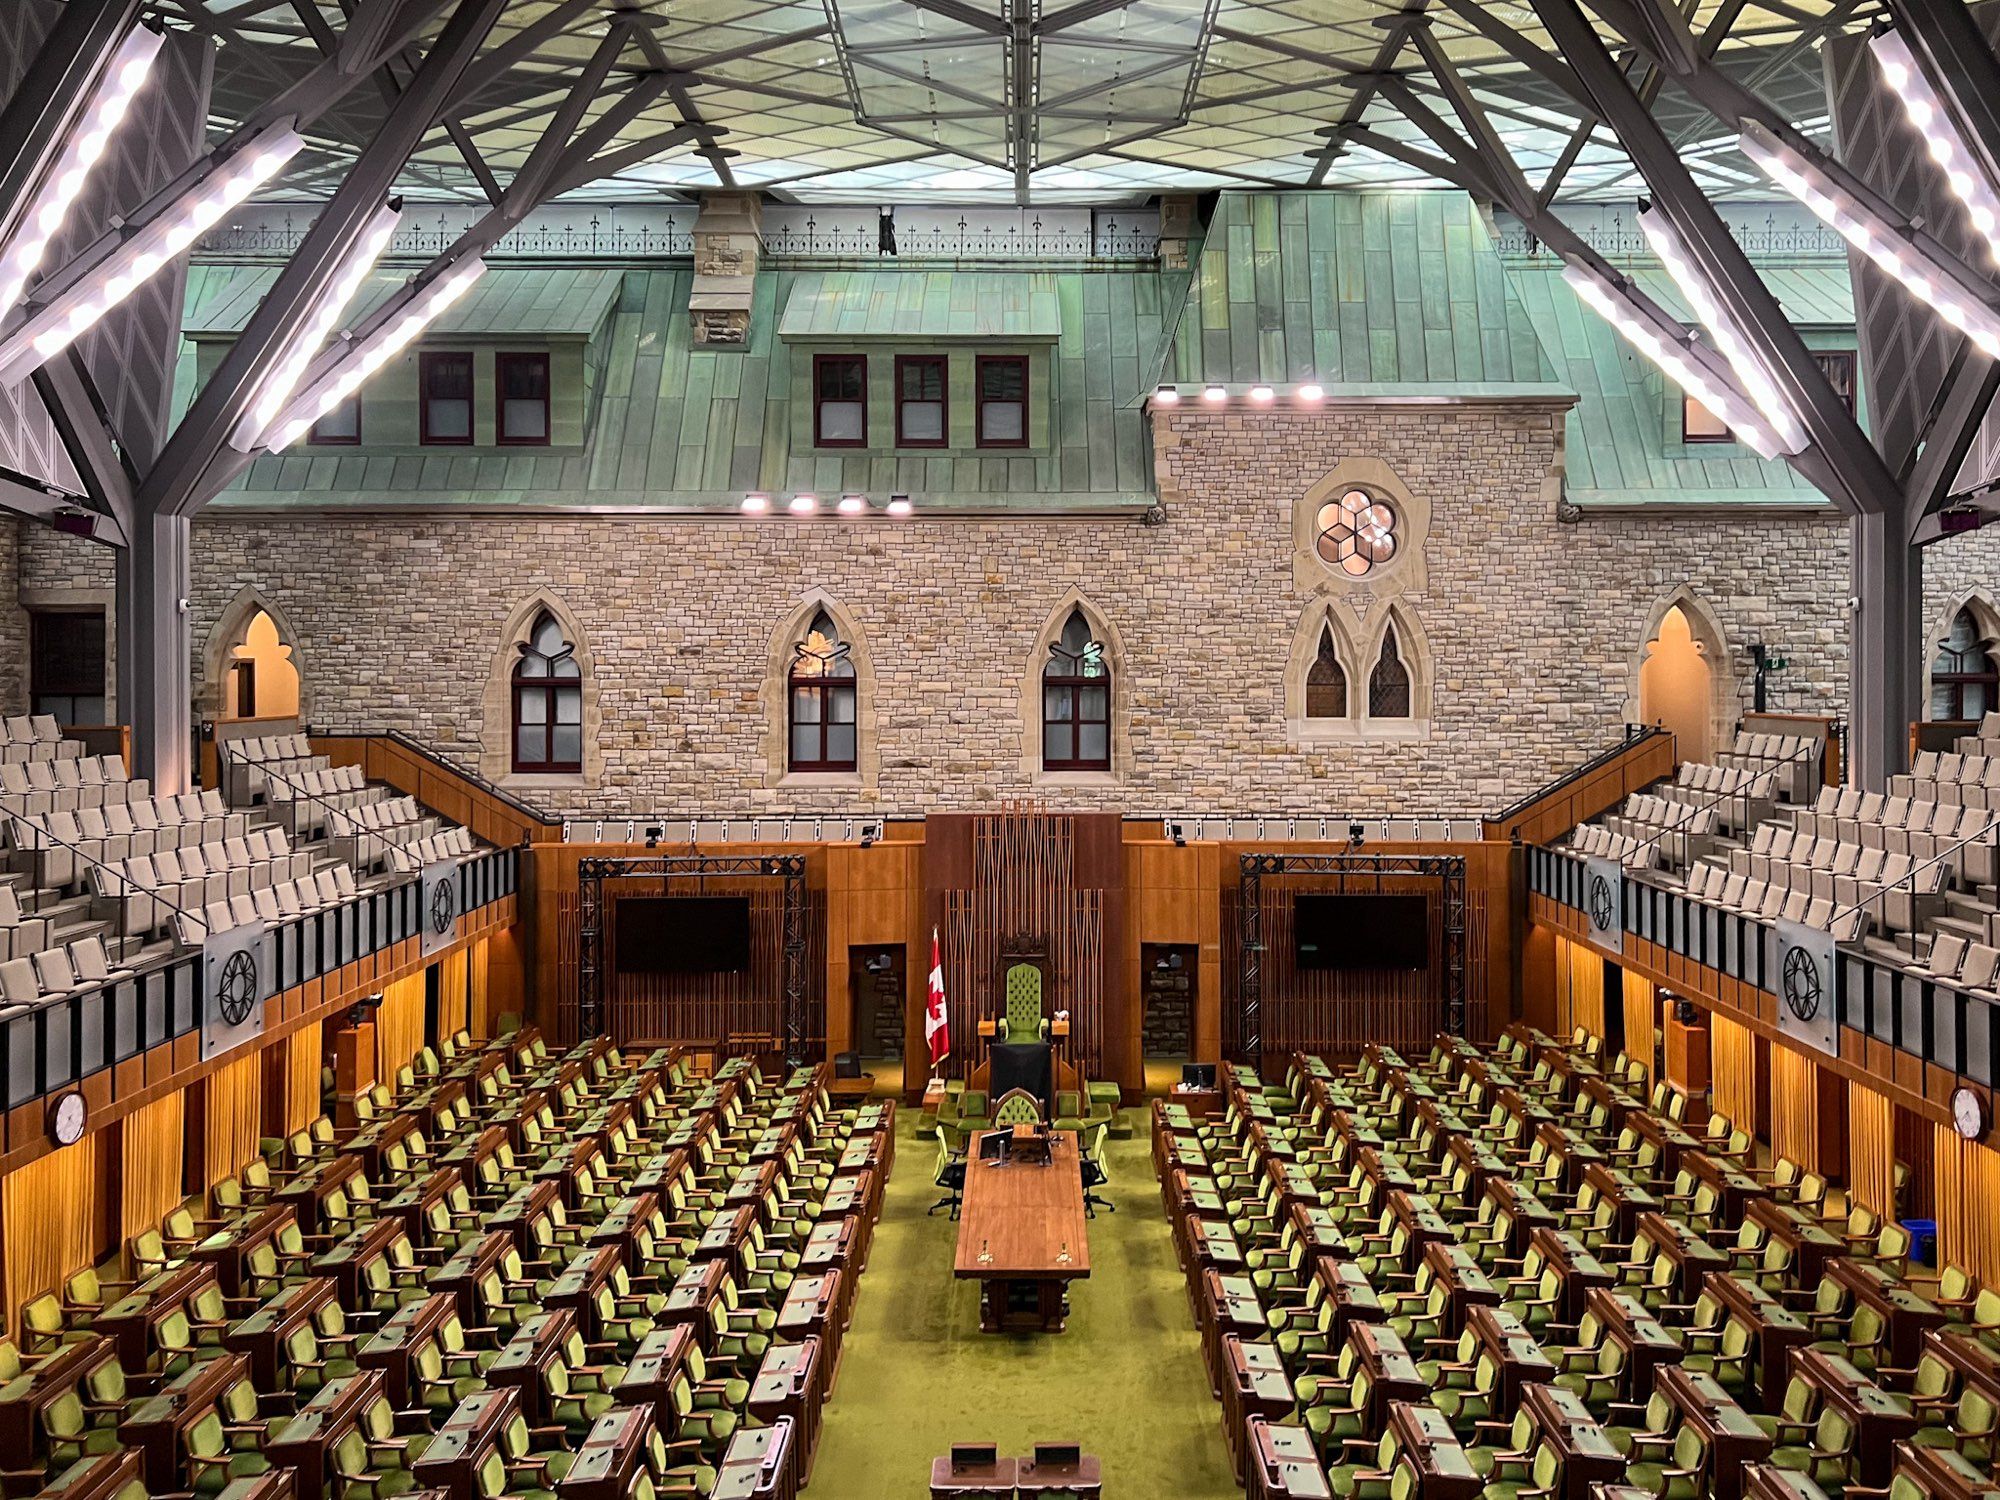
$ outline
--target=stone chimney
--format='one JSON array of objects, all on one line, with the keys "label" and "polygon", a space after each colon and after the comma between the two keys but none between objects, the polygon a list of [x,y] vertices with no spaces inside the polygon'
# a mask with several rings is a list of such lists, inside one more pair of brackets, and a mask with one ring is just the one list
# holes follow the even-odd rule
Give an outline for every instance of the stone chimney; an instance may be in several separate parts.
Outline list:
[{"label": "stone chimney", "polygon": [[692,230],[694,269],[690,306],[694,342],[699,345],[743,345],[748,341],[754,281],[761,250],[761,198],[756,192],[713,192],[702,196],[700,213]]}]

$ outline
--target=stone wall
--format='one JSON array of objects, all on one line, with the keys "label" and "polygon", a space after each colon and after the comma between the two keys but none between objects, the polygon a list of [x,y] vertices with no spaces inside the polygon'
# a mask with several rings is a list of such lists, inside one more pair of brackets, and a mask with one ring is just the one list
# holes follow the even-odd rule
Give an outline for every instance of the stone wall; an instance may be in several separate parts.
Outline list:
[{"label": "stone wall", "polygon": [[24,528],[19,522],[0,517],[0,713],[19,714],[27,708],[28,644],[26,612],[19,606],[19,540]]},{"label": "stone wall", "polygon": [[[1740,708],[1751,703],[1750,643],[1762,638],[1792,663],[1771,687],[1774,710],[1844,713],[1848,587],[1846,526],[1831,514],[1591,516],[1560,524],[1554,507],[1555,424],[1545,408],[1163,414],[1155,425],[1163,524],[1128,517],[880,520],[290,516],[210,512],[195,527],[193,672],[206,672],[204,644],[259,604],[273,609],[296,652],[312,720],[323,727],[402,727],[469,766],[506,734],[490,685],[504,679],[507,622],[543,591],[582,629],[597,687],[598,776],[531,787],[538,804],[581,813],[923,812],[1032,796],[1060,806],[1366,816],[1487,812],[1611,742],[1635,701],[1643,642],[1670,602],[1682,602],[1715,645]],[[1431,721],[1301,743],[1286,715],[1286,671],[1316,594],[1294,571],[1293,508],[1315,481],[1358,454],[1381,459],[1430,510],[1420,579],[1396,600],[1422,638],[1408,654],[1430,673]],[[771,764],[783,624],[821,593],[858,629],[875,766],[868,777],[802,780]],[[1022,720],[1052,623],[1078,597],[1115,633],[1122,732],[1116,778],[1039,776]],[[0,600],[109,592],[109,552],[32,527],[15,550],[0,545]],[[2000,531],[1933,548],[1926,619],[1967,589],[2000,585]],[[0,608],[0,662],[25,657],[18,612]],[[1390,606],[1387,597],[1362,599],[1364,621]]]}]

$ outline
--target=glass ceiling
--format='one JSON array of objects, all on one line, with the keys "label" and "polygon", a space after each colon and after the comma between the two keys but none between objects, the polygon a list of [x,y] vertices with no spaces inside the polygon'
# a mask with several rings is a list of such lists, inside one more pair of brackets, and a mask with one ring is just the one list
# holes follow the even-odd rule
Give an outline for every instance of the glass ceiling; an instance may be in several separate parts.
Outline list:
[{"label": "glass ceiling", "polygon": [[[1531,6],[1475,0],[671,0],[514,0],[488,42],[488,53],[515,41],[519,56],[484,82],[456,114],[460,138],[436,130],[406,169],[403,192],[415,201],[485,201],[468,148],[503,182],[521,163],[618,11],[635,21],[620,72],[670,71],[674,82],[618,136],[628,146],[687,124],[695,137],[575,192],[588,201],[655,200],[722,186],[756,187],[793,202],[1124,204],[1159,192],[1241,186],[1433,186],[1436,180],[1351,136],[1358,131],[1433,151],[1401,102],[1409,96],[1450,118],[1448,99],[1406,33],[1427,24],[1533,185],[1560,166],[1559,199],[1630,195],[1642,186],[1609,132],[1580,133],[1580,111],[1554,86],[1506,53],[1507,33],[1549,48]],[[1817,43],[1830,31],[1862,29],[1883,10],[1882,0],[1698,0],[1689,23],[1724,67],[1809,134],[1824,133],[1826,104]],[[214,106],[217,130],[230,127],[317,63],[321,54],[304,18],[315,11],[324,36],[346,25],[336,0],[158,0],[156,14],[220,40]],[[1706,189],[1716,197],[1767,192],[1716,121],[1668,85],[1651,106]],[[268,197],[326,194],[382,117],[383,93],[365,88],[314,126],[307,149]]]}]

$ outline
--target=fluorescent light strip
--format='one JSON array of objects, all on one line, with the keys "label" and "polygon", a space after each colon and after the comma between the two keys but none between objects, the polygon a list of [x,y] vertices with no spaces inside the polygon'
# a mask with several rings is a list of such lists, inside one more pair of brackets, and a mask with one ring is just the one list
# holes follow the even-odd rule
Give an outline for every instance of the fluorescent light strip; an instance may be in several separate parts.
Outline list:
[{"label": "fluorescent light strip", "polygon": [[1730,427],[1733,433],[1765,458],[1777,456],[1779,442],[1753,404],[1735,388],[1718,355],[1691,342],[1682,326],[1628,285],[1613,282],[1587,267],[1572,263],[1565,265],[1564,278],[1584,302],[1608,321],[1623,337]]},{"label": "fluorescent light strip", "polygon": [[1993,291],[1939,260],[1913,239],[1910,230],[1857,199],[1815,164],[1757,124],[1746,121],[1739,144],[1745,155],[1778,184],[1951,326],[1966,334],[1987,358],[2000,358],[2000,313],[1992,306]]},{"label": "fluorescent light strip", "polygon": [[0,385],[13,385],[79,338],[258,187],[273,177],[304,145],[290,125],[272,125],[212,166],[174,205],[123,242],[83,276],[12,329],[0,346]]},{"label": "fluorescent light strip", "polygon": [[242,419],[231,438],[231,446],[242,452],[252,452],[259,440],[283,414],[312,363],[338,328],[341,319],[376,263],[392,242],[402,216],[400,208],[384,204],[375,212],[356,245],[278,365],[266,378],[250,411]]},{"label": "fluorescent light strip", "polygon": [[1752,348],[1732,315],[1723,308],[1705,274],[1695,265],[1679,235],[1655,205],[1641,210],[1639,221],[1643,234],[1733,370],[1737,384],[1762,413],[1768,425],[1780,437],[1783,453],[1794,454],[1805,450],[1809,441],[1802,423],[1764,361]]},{"label": "fluorescent light strip", "polygon": [[486,270],[485,262],[477,256],[436,277],[423,288],[400,314],[392,315],[369,334],[356,341],[353,348],[299,399],[271,429],[266,446],[272,452],[284,451],[308,433],[313,424],[351,396],[386,363],[422,333],[427,326],[464,295]]},{"label": "fluorescent light strip", "polygon": [[1911,124],[1924,136],[1931,157],[1943,170],[1952,193],[1964,204],[1974,228],[1981,235],[1996,266],[2000,266],[2000,202],[1961,136],[1946,106],[1916,62],[1904,39],[1894,30],[1872,37],[1869,47],[1891,90],[1897,95]]},{"label": "fluorescent light strip", "polygon": [[18,305],[28,279],[40,265],[51,240],[65,227],[69,213],[126,115],[134,97],[147,81],[164,41],[163,33],[141,24],[124,37],[94,89],[92,97],[46,175],[35,190],[0,255],[0,310]]}]

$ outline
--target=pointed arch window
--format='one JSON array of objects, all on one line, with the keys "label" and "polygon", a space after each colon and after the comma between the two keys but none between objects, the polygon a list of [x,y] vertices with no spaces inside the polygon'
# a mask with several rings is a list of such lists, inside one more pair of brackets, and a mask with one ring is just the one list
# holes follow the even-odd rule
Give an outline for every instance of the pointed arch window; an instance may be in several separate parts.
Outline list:
[{"label": "pointed arch window", "polygon": [[1043,670],[1043,767],[1045,771],[1109,771],[1111,766],[1111,675],[1103,645],[1097,641],[1081,608],[1072,610]]},{"label": "pointed arch window", "polygon": [[793,772],[854,772],[857,768],[857,682],[848,642],[842,641],[830,616],[823,609],[816,612],[803,637],[795,646],[788,676],[789,717],[788,766]]},{"label": "pointed arch window", "polygon": [[572,647],[554,616],[545,610],[538,614],[526,640],[520,646],[512,684],[512,768],[517,773],[577,774],[582,771],[582,675]]},{"label": "pointed arch window", "polygon": [[1339,658],[1331,626],[1323,624],[1316,658],[1308,670],[1306,681],[1306,716],[1310,719],[1334,719],[1347,717],[1349,712],[1347,674]]},{"label": "pointed arch window", "polygon": [[1982,636],[1979,622],[1970,608],[1960,608],[1932,663],[1930,717],[1934,720],[1977,720],[2000,706],[2000,671]]},{"label": "pointed arch window", "polygon": [[1412,717],[1412,682],[1410,672],[1401,658],[1395,629],[1392,624],[1385,632],[1379,656],[1369,680],[1369,717],[1384,719],[1406,719]]}]

